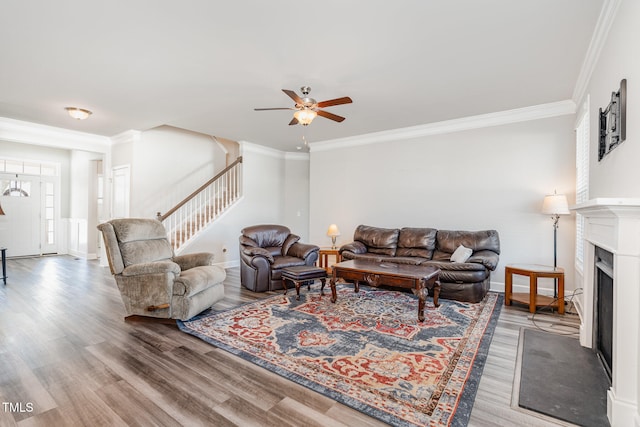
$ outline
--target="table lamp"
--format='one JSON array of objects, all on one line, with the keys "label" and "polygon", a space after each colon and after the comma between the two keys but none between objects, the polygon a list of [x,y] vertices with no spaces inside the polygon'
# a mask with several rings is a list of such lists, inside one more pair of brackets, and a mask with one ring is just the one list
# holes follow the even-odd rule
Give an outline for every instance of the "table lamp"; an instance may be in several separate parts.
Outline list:
[{"label": "table lamp", "polygon": [[[560,215],[566,215],[570,214],[566,196],[562,194],[556,194],[554,191],[554,194],[545,196],[541,213],[550,215],[553,221],[554,233],[554,269],[557,268],[557,232]],[[554,297],[557,297],[557,289],[554,285]]]},{"label": "table lamp", "polygon": [[340,236],[340,232],[336,224],[331,224],[328,229],[327,234],[327,236],[331,237],[332,241],[332,245],[331,249],[336,249],[336,240],[337,236]]}]

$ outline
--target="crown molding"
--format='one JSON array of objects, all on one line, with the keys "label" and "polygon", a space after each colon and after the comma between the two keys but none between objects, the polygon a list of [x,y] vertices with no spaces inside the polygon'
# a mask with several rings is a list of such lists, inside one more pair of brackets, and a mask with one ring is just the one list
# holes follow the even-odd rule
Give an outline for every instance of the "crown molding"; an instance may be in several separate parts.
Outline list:
[{"label": "crown molding", "polygon": [[112,137],[110,139],[113,146],[121,144],[139,142],[142,136],[142,132],[135,130],[130,130],[123,132]]},{"label": "crown molding", "polygon": [[309,153],[293,152],[286,152],[272,148],[262,145],[257,144],[246,141],[239,141],[240,147],[241,152],[251,152],[268,156],[280,159],[288,160],[305,161],[309,161],[310,157]]},{"label": "crown molding", "polygon": [[285,158],[285,152],[265,146],[253,143],[246,141],[239,141],[241,153],[247,152],[251,152],[268,156],[283,159]]},{"label": "crown molding", "polygon": [[108,152],[110,145],[110,138],[103,136],[60,128],[12,119],[0,117],[0,139],[8,141],[21,143],[66,149],[73,149],[103,153]]},{"label": "crown molding", "polygon": [[285,152],[285,159],[288,160],[299,160],[306,161],[310,160],[310,156],[309,153],[305,152]]},{"label": "crown molding", "polygon": [[438,122],[422,125],[360,135],[351,137],[322,141],[309,144],[311,151],[321,151],[379,143],[411,139],[434,135],[451,133],[526,121],[535,120],[564,115],[574,114],[576,110],[576,105],[573,100],[566,100],[557,102],[522,108]]},{"label": "crown molding", "polygon": [[572,99],[577,104],[582,100],[586,93],[588,85],[612,26],[617,15],[618,10],[622,0],[604,0],[595,28],[573,91]]}]

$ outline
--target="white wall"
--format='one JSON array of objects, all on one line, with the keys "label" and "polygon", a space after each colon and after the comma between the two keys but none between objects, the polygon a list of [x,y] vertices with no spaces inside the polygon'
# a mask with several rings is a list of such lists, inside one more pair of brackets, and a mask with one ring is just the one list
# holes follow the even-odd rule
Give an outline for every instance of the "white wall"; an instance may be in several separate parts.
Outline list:
[{"label": "white wall", "polygon": [[[590,94],[590,121],[591,125],[589,198],[608,197],[640,197],[640,122],[638,118],[640,114],[640,57],[637,53],[638,40],[640,40],[640,2],[632,0],[623,0],[621,4],[587,87],[585,95]],[[598,108],[606,108],[611,99],[611,93],[618,90],[620,81],[627,78],[627,139],[598,163]],[[583,96],[579,105],[585,100]]]},{"label": "white wall", "polygon": [[[165,212],[191,193],[225,167],[225,152],[210,136],[167,126],[162,126],[142,132],[139,141],[134,142],[131,147],[131,192],[130,217],[139,217],[154,218],[157,212]],[[125,161],[126,149],[121,153],[124,157],[119,161]]]},{"label": "white wall", "polygon": [[[239,266],[238,238],[241,230],[245,227],[260,224],[280,224],[289,227],[293,233],[300,235],[303,241],[307,241],[308,233],[308,184],[308,161],[297,156],[291,157],[282,152],[242,141],[241,146],[243,161],[243,198],[227,213],[201,233],[201,235],[186,247],[183,253],[189,253],[205,251],[214,253],[216,262],[228,266]],[[297,217],[296,209],[301,210],[301,216]]]},{"label": "white wall", "polygon": [[304,240],[308,241],[309,231],[309,207],[310,203],[309,184],[309,155],[306,153],[287,153],[285,158],[284,195],[283,221],[291,229],[293,233],[299,235]]},{"label": "white wall", "polygon": [[[337,242],[342,244],[352,240],[354,229],[360,224],[392,228],[411,226],[458,230],[497,229],[500,235],[501,245],[500,263],[492,277],[492,289],[504,290],[504,265],[511,263],[537,263],[549,265],[553,263],[553,231],[551,219],[540,213],[544,195],[555,190],[568,195],[571,203],[575,198],[575,146],[573,130],[574,115],[556,117],[416,138],[326,150],[316,150],[312,143],[310,167],[310,235],[314,244],[329,245],[330,239],[325,235],[329,224],[336,222],[342,233]],[[567,283],[572,284],[575,227],[573,217],[563,217],[560,223],[558,249],[558,265],[567,268]],[[553,286],[551,281],[542,284],[550,290]]]},{"label": "white wall", "polygon": [[96,228],[97,224],[97,179],[96,160],[103,160],[103,154],[76,150],[71,151],[70,217],[66,220],[68,231],[67,251],[71,254],[88,258],[95,258],[97,254],[97,246],[98,232]]}]

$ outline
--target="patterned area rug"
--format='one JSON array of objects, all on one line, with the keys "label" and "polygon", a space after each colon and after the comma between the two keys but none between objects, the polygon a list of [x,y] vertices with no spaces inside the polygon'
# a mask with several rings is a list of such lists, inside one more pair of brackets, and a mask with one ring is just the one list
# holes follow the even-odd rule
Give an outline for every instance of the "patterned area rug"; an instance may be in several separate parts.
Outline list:
[{"label": "patterned area rug", "polygon": [[436,309],[429,298],[425,308],[425,320],[421,325],[417,318],[417,298],[410,293],[382,290],[363,286],[357,295],[349,285],[338,285],[338,300],[334,305],[330,301],[330,292],[322,296],[314,286],[310,292],[301,291],[300,301],[296,301],[295,292],[271,297],[223,312],[210,312],[186,322],[177,322],[182,330],[320,393],[392,425],[466,426],[468,421],[491,339],[499,313],[501,296],[490,292],[482,303],[474,304],[445,300]]}]

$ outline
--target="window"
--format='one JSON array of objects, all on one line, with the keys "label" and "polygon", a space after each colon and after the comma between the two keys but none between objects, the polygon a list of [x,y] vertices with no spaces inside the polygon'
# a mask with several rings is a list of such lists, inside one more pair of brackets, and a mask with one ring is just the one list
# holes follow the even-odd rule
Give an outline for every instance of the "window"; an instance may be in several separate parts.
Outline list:
[{"label": "window", "polygon": [[[576,131],[576,204],[584,203],[588,200],[589,180],[589,149],[590,145],[589,141],[590,137],[589,114],[589,96],[583,106],[581,114]],[[583,267],[584,253],[584,219],[582,215],[576,214],[576,265],[578,269],[582,271]]]},{"label": "window", "polygon": [[0,182],[0,195],[4,196],[17,197],[29,197],[31,190],[31,181],[11,180],[4,180]]}]

